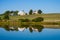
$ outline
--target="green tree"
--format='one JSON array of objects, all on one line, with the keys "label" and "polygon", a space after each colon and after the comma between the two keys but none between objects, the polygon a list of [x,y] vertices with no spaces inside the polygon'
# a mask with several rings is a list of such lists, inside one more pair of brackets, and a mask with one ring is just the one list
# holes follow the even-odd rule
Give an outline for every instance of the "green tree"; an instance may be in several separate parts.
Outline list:
[{"label": "green tree", "polygon": [[19,15],[17,13],[19,12],[17,11],[13,11],[9,12],[14,14],[12,15]]},{"label": "green tree", "polygon": [[38,14],[41,14],[43,12],[40,10],[38,10]]},{"label": "green tree", "polygon": [[14,11],[14,15],[18,15],[18,11]]},{"label": "green tree", "polygon": [[33,12],[32,8],[29,12],[29,13],[31,16]]},{"label": "green tree", "polygon": [[9,15],[10,13],[9,9],[8,11],[5,11],[4,15]]},{"label": "green tree", "polygon": [[29,15],[27,13],[24,15]]},{"label": "green tree", "polygon": [[10,11],[5,11],[3,19],[9,20],[9,17]]},{"label": "green tree", "polygon": [[14,13],[14,11],[9,12],[12,13]]},{"label": "green tree", "polygon": [[8,20],[9,20],[9,15],[5,14],[7,15],[4,15],[3,19]]}]

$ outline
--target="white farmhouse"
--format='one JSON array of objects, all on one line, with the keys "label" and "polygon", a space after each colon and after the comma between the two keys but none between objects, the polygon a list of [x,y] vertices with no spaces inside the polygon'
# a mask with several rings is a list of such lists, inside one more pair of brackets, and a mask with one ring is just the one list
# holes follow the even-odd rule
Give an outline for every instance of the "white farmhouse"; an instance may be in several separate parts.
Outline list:
[{"label": "white farmhouse", "polygon": [[35,12],[34,10],[32,14],[38,14],[38,11],[36,9]]},{"label": "white farmhouse", "polygon": [[19,10],[18,15],[24,15],[27,14],[23,11],[20,11]]},{"label": "white farmhouse", "polygon": [[8,14],[12,16],[15,14],[13,13]]}]

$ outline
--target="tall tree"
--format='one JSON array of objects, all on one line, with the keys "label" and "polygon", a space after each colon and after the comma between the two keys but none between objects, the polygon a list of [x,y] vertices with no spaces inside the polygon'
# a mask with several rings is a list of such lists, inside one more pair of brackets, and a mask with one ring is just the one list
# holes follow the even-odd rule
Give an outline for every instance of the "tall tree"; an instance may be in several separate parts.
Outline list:
[{"label": "tall tree", "polygon": [[14,15],[18,15],[18,11],[14,11]]},{"label": "tall tree", "polygon": [[9,15],[4,15],[3,19],[8,20],[9,20]]},{"label": "tall tree", "polygon": [[39,8],[38,13],[39,14],[43,13],[42,12]]},{"label": "tall tree", "polygon": [[32,8],[29,12],[29,13],[31,16],[33,12]]},{"label": "tall tree", "polygon": [[9,12],[12,13],[14,13],[14,11]]},{"label": "tall tree", "polygon": [[5,11],[4,15],[9,15],[10,11],[8,10],[9,11]]},{"label": "tall tree", "polygon": [[9,13],[13,13],[13,15],[18,15],[18,11],[12,11]]}]

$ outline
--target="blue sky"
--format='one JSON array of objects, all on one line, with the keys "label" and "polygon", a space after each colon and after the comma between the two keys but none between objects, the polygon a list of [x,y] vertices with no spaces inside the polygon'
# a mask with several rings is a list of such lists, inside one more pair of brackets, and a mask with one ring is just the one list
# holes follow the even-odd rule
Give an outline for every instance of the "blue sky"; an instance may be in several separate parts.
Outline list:
[{"label": "blue sky", "polygon": [[60,0],[0,0],[0,13],[3,13],[7,10],[14,10],[12,11],[19,10],[17,11],[24,10],[26,12],[27,12],[31,9],[36,10],[40,9],[44,12],[42,13],[60,13]]}]

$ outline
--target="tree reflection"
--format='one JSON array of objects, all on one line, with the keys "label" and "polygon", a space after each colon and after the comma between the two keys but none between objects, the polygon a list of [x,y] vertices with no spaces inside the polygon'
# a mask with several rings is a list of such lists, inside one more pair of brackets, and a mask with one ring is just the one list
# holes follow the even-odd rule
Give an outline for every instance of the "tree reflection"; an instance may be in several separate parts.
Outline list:
[{"label": "tree reflection", "polygon": [[5,29],[7,31],[18,31],[17,27],[6,25],[1,25],[1,27]]},{"label": "tree reflection", "polygon": [[33,30],[32,27],[29,27],[29,30],[32,34]]},{"label": "tree reflection", "polygon": [[31,27],[29,27],[30,32],[36,31],[41,32],[44,27],[41,25],[31,25]]},{"label": "tree reflection", "polygon": [[10,30],[8,25],[4,25],[3,27],[6,31],[10,31]]},{"label": "tree reflection", "polygon": [[1,25],[1,27],[5,29],[7,31],[23,31],[28,28],[30,29],[28,30],[32,33],[34,31],[41,32],[44,27],[41,25],[26,25],[20,24],[22,25],[16,26],[12,25],[14,26],[6,25]]}]

